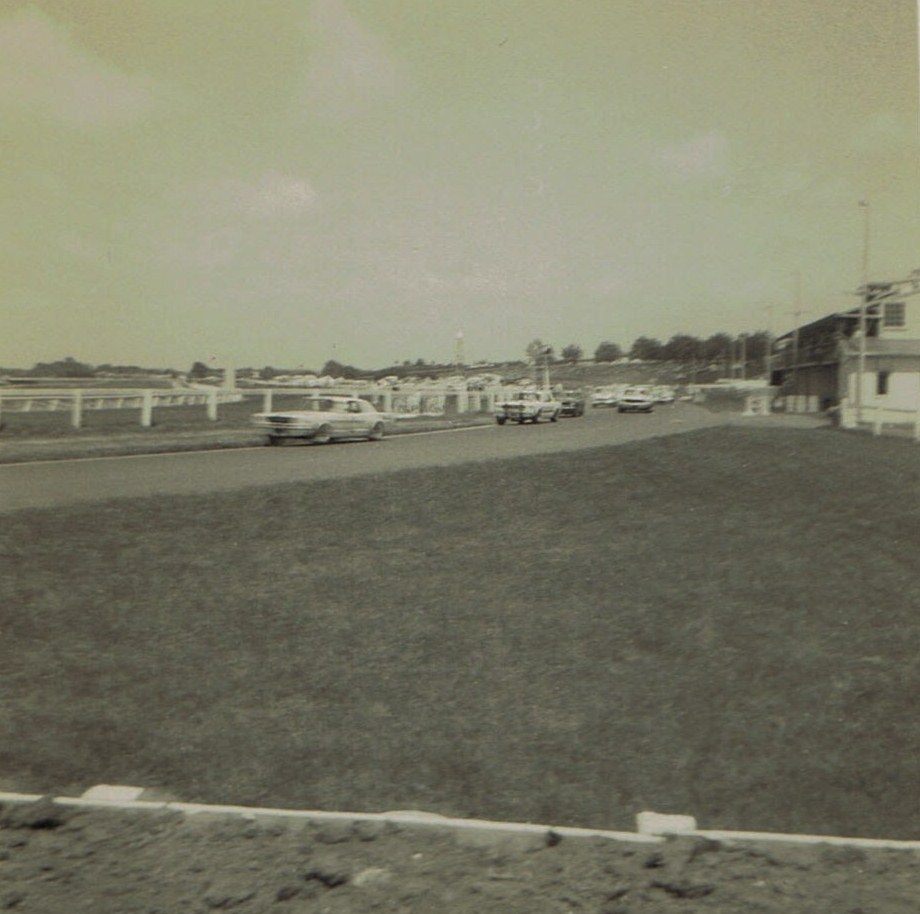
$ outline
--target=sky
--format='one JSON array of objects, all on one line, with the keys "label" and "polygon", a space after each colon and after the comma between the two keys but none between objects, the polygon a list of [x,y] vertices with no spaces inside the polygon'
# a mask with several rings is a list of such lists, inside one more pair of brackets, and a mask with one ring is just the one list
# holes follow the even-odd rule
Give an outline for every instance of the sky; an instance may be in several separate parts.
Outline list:
[{"label": "sky", "polygon": [[901,279],[920,266],[920,148],[917,0],[32,0],[0,0],[0,366],[25,367],[70,356],[84,362],[186,368],[196,359],[213,365],[320,369],[328,359],[368,369],[417,360],[451,362],[460,333],[465,361],[522,358],[529,341],[581,346],[589,356],[606,339],[627,348],[635,338],[786,329],[854,303],[866,252],[871,280]]}]

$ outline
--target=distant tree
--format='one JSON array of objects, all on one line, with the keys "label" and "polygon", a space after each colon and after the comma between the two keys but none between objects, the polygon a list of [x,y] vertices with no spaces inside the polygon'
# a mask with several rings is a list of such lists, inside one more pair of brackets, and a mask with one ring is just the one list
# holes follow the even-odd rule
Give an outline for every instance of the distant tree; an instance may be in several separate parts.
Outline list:
[{"label": "distant tree", "polygon": [[526,346],[526,351],[527,359],[534,363],[538,363],[542,362],[544,358],[553,359],[553,347],[543,343],[538,337]]},{"label": "distant tree", "polygon": [[418,367],[425,367],[427,363],[425,359],[421,358],[418,358],[415,362],[415,366]]},{"label": "distant tree", "polygon": [[617,360],[622,357],[622,349],[618,344],[608,341],[602,341],[596,348],[594,352],[595,361],[602,362],[612,362]]},{"label": "distant tree", "polygon": [[693,362],[702,356],[703,343],[699,338],[683,334],[678,334],[671,337],[669,341],[662,346],[662,357],[667,360],[685,363]]},{"label": "distant tree", "polygon": [[96,376],[94,366],[76,360],[71,355],[62,360],[48,363],[39,362],[35,364],[30,374],[37,377],[80,378],[87,378]]},{"label": "distant tree", "polygon": [[715,333],[703,342],[702,355],[703,359],[710,363],[721,361],[729,356],[733,343],[733,338],[726,333]]},{"label": "distant tree", "polygon": [[210,370],[206,364],[200,361],[195,361],[192,365],[188,373],[188,377],[194,379],[200,379],[206,377],[211,373]]},{"label": "distant tree", "polygon": [[278,373],[273,367],[269,366],[265,366],[260,370],[258,375],[260,380],[271,380],[276,377]]},{"label": "distant tree", "polygon": [[646,361],[657,361],[663,359],[663,348],[661,343],[657,339],[640,336],[633,343],[629,353],[630,358]]},{"label": "distant tree", "polygon": [[561,357],[565,362],[576,363],[583,358],[583,349],[576,344],[569,344],[562,349],[561,353]]},{"label": "distant tree", "polygon": [[325,375],[347,379],[353,379],[358,377],[361,373],[358,369],[352,366],[342,364],[335,360],[328,360],[324,365],[321,373]]}]

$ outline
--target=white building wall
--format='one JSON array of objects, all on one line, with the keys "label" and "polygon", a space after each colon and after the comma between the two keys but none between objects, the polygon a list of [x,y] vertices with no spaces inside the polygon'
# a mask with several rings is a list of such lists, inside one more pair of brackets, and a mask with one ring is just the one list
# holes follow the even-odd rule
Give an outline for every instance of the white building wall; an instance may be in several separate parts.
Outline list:
[{"label": "white building wall", "polygon": [[[920,407],[920,363],[916,371],[893,371],[888,374],[888,393],[883,395],[877,394],[878,372],[869,366],[863,376],[862,393],[862,404],[868,408],[882,407],[884,409],[917,411]],[[848,377],[847,393],[850,404],[856,404],[858,371],[852,370]]]}]

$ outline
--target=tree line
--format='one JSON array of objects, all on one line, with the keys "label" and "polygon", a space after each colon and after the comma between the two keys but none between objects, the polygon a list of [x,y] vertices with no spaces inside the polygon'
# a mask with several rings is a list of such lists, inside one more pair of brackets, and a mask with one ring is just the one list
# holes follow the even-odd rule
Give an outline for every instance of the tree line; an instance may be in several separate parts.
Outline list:
[{"label": "tree line", "polygon": [[[676,334],[665,342],[646,336],[639,336],[627,350],[617,343],[607,340],[600,342],[593,351],[593,361],[598,362],[612,362],[625,358],[647,361],[667,361],[688,364],[710,364],[764,361],[771,345],[771,335],[764,330],[732,336],[723,332],[714,334],[707,338],[701,338],[686,334]],[[557,357],[555,348],[538,339],[534,339],[526,348],[527,360],[537,363],[543,359],[573,363],[586,359],[584,348],[575,343],[563,346]]]},{"label": "tree line", "polygon": [[[743,363],[765,363],[772,337],[764,330],[732,336],[723,332],[714,334],[705,339],[686,334],[676,334],[664,342],[648,336],[639,336],[627,349],[615,342],[605,339],[595,347],[592,357],[595,362],[614,362],[624,358],[646,361],[664,361],[694,365],[728,366]],[[2,373],[21,376],[73,378],[90,378],[102,375],[178,374],[170,369],[151,369],[133,365],[90,365],[69,356],[62,360],[36,363],[30,370],[2,369]],[[329,359],[318,374],[347,378],[380,377],[390,374],[426,372],[436,374],[456,368],[454,364],[430,362],[420,358],[414,361],[406,360],[400,364],[374,370],[363,369]],[[526,360],[531,363],[577,363],[587,358],[583,347],[575,343],[564,345],[557,355],[555,347],[535,338],[526,348]],[[201,379],[222,372],[200,361],[195,361],[187,373],[190,379]],[[264,380],[289,372],[269,366],[259,369],[242,369]],[[306,373],[301,367],[297,372]]]}]

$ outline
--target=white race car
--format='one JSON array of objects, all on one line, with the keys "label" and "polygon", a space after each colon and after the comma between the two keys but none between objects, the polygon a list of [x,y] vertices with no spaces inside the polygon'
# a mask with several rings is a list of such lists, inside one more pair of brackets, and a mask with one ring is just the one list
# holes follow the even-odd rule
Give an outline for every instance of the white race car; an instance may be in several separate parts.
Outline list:
[{"label": "white race car", "polygon": [[269,444],[275,445],[287,438],[307,439],[321,445],[335,439],[363,438],[374,441],[382,439],[385,431],[384,417],[369,402],[355,397],[314,395],[307,397],[302,409],[283,412],[260,413],[252,417],[253,424],[267,433]]}]

